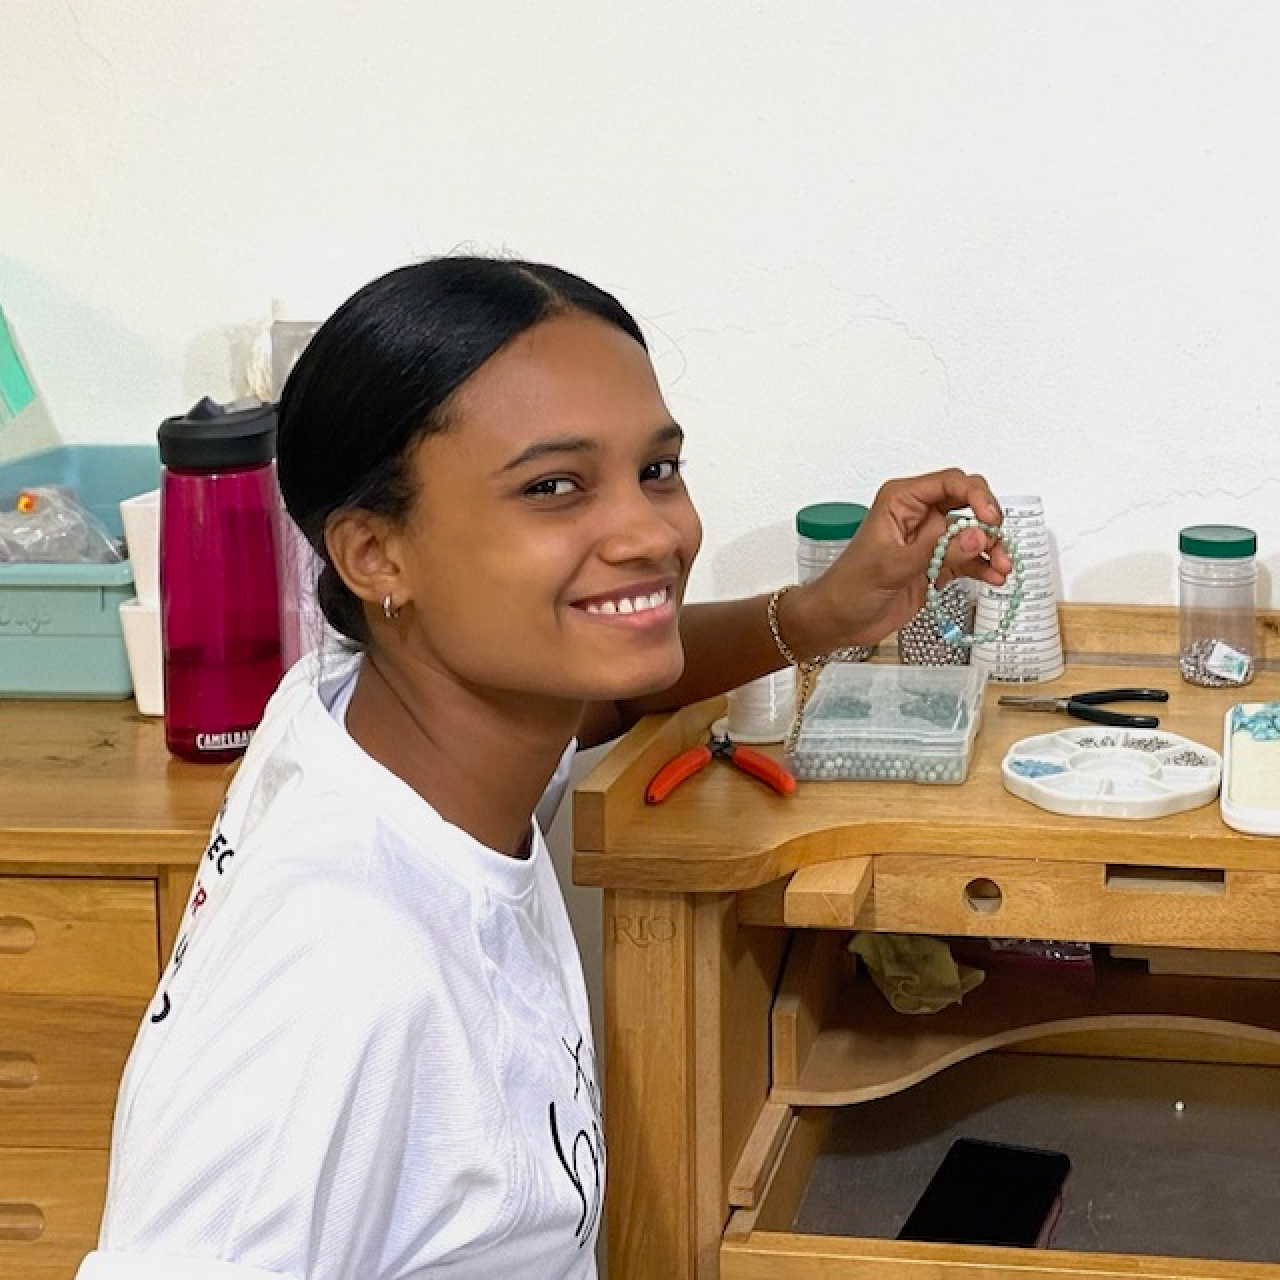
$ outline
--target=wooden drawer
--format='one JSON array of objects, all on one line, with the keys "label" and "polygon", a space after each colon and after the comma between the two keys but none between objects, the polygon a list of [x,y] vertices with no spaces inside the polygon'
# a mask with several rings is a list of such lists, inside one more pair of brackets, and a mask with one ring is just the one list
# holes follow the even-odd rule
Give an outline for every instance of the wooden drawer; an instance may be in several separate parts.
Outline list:
[{"label": "wooden drawer", "polygon": [[[1031,1277],[1096,1280],[1280,1280],[1280,1263],[1247,1259],[1280,1257],[1280,1230],[1272,1206],[1274,1179],[1264,1176],[1280,1118],[1280,1091],[1270,1078],[1274,1068],[1143,1063],[994,1054],[883,1102],[838,1109],[766,1108],[761,1121],[778,1135],[754,1134],[751,1149],[778,1154],[734,1176],[737,1203],[721,1242],[719,1280],[1027,1280]],[[1053,1248],[1034,1250],[905,1242],[893,1238],[942,1155],[958,1133],[1068,1150],[1074,1163]],[[1226,1180],[1227,1136],[1215,1142],[1217,1126],[1228,1108],[1235,1108],[1225,1128],[1253,1148],[1237,1183]],[[1002,1099],[1028,1121],[1031,1132],[999,1130]],[[1094,1117],[1078,1134],[1065,1135],[1082,1109]],[[1179,1132],[1180,1124],[1200,1118],[1194,1139]],[[1267,1132],[1252,1140],[1250,1130],[1265,1115]],[[1041,1092],[1033,1108],[1026,1103],[1028,1084]],[[1167,1095],[1189,1099],[1176,1114]],[[1150,1143],[1153,1115],[1162,1140]],[[1224,1110],[1210,1112],[1212,1097],[1224,1101]]]},{"label": "wooden drawer", "polygon": [[95,1247],[105,1195],[108,1160],[106,1152],[99,1152],[0,1148],[0,1275],[6,1280],[71,1280],[84,1256]]},{"label": "wooden drawer", "polygon": [[157,913],[153,881],[46,877],[0,877],[0,993],[150,998],[159,974]]},{"label": "wooden drawer", "polygon": [[873,885],[854,922],[856,927],[881,931],[972,936],[1053,938],[1177,947],[1276,950],[1280,936],[1280,873],[1001,859],[884,855],[874,858]]},{"label": "wooden drawer", "polygon": [[0,1134],[6,1144],[39,1147],[107,1149],[112,1119],[119,1078],[145,1008],[145,1002],[61,999],[56,997],[0,996]]}]

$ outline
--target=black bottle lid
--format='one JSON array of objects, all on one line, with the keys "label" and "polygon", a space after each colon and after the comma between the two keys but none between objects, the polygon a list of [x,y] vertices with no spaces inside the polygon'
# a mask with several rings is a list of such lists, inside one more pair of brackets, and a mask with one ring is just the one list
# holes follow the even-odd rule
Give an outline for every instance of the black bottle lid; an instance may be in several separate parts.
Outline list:
[{"label": "black bottle lid", "polygon": [[240,410],[221,405],[205,396],[185,414],[163,420],[157,432],[161,463],[168,469],[180,472],[203,472],[244,469],[269,464],[276,454],[277,408],[275,404],[260,404]]}]

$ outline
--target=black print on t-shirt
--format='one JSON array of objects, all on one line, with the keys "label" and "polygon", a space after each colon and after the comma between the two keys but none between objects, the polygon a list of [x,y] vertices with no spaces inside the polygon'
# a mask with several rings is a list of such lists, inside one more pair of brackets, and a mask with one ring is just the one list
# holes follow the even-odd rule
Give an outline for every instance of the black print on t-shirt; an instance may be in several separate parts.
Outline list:
[{"label": "black print on t-shirt", "polygon": [[[575,1046],[562,1039],[562,1044],[573,1060],[575,1074],[573,1099],[580,1102],[584,1094],[591,1113],[589,1122],[574,1131],[571,1125],[562,1131],[554,1100],[549,1105],[550,1132],[557,1157],[581,1203],[581,1210],[574,1234],[580,1249],[591,1240],[601,1211],[605,1149],[601,1121],[601,1106],[590,1051],[579,1036]],[[584,1064],[584,1053],[589,1057]]]},{"label": "black print on t-shirt", "polygon": [[[208,892],[198,875],[187,908],[183,931],[179,937],[168,970],[171,977],[181,968],[190,939],[189,931],[191,924],[208,899]],[[229,863],[234,859],[236,851],[218,827],[223,813],[220,811],[213,835],[201,859],[212,863],[217,876],[227,874]],[[160,1007],[150,1017],[150,1023],[159,1023],[167,1018],[171,1010],[171,999],[167,990],[160,990]]]},{"label": "black print on t-shirt", "polygon": [[205,852],[205,858],[214,863],[216,871],[220,875],[225,874],[225,866],[235,855],[235,849],[230,846],[226,838],[221,832],[216,832]]}]

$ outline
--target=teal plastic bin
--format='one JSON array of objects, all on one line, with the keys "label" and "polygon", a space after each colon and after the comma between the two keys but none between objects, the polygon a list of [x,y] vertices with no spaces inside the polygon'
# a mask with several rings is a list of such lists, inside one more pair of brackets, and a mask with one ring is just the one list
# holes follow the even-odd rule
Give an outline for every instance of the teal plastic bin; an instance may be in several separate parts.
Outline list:
[{"label": "teal plastic bin", "polygon": [[[0,698],[127,698],[133,689],[117,606],[135,595],[132,565],[126,560],[112,564],[0,564]],[[158,487],[161,474],[156,445],[80,445],[50,449],[0,466],[0,509],[12,510],[22,489],[43,485],[69,486],[83,504],[117,536],[122,535],[119,502]]]}]

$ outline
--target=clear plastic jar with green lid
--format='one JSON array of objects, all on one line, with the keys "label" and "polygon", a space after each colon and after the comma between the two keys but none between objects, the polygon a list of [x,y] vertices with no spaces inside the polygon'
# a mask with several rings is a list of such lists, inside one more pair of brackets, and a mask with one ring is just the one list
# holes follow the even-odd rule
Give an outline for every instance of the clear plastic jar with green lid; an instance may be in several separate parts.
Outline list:
[{"label": "clear plastic jar with green lid", "polygon": [[[796,514],[798,580],[802,583],[810,582],[823,574],[847,547],[868,513],[866,505],[850,502],[825,502],[802,507]],[[874,649],[863,646],[852,646],[838,651],[832,658],[839,661],[863,661],[871,657]]]},{"label": "clear plastic jar with green lid", "polygon": [[1179,534],[1179,565],[1180,669],[1184,679],[1193,684],[1212,687],[1239,686],[1247,683],[1254,677],[1256,637],[1257,536],[1253,530],[1241,526],[1212,524],[1186,527]]},{"label": "clear plastic jar with green lid", "polygon": [[850,502],[824,502],[803,507],[796,513],[795,522],[797,534],[797,565],[799,580],[802,584],[817,578],[834,562],[848,545],[868,513],[868,508],[862,504]]}]

